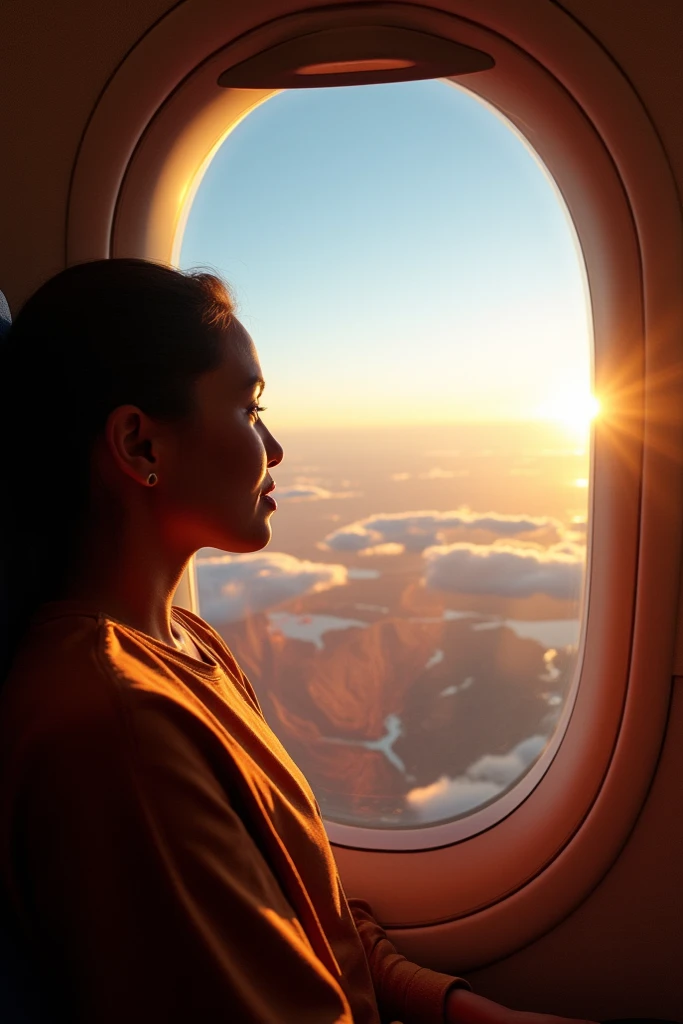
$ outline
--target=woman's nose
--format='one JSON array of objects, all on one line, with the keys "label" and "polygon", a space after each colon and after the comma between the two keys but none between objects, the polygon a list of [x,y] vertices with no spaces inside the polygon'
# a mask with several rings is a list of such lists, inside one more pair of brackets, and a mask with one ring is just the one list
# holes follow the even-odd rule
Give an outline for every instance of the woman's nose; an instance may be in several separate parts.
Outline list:
[{"label": "woman's nose", "polygon": [[266,442],[266,449],[269,467],[277,465],[281,462],[284,456],[284,450],[277,440],[269,433]]}]

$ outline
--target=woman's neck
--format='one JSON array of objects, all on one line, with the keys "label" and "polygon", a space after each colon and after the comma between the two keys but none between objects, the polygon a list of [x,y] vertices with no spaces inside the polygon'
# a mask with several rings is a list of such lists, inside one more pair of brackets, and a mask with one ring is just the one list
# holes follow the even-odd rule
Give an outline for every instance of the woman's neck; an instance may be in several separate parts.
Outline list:
[{"label": "woman's neck", "polygon": [[121,528],[114,531],[99,529],[93,526],[83,535],[78,553],[61,595],[65,599],[84,601],[124,623],[170,645],[175,643],[171,622],[172,598],[190,557],[171,553],[165,549],[158,536],[151,535],[149,531]]}]

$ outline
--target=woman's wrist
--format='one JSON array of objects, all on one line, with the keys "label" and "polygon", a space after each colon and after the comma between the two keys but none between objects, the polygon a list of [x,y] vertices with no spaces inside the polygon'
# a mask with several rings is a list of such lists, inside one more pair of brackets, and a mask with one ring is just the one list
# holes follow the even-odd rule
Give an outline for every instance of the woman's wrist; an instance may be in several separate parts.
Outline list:
[{"label": "woman's wrist", "polygon": [[504,1006],[468,990],[461,988],[454,988],[447,995],[445,1005],[445,1024],[509,1024],[511,1011]]},{"label": "woman's wrist", "polygon": [[462,988],[456,988],[447,993],[445,1005],[444,1024],[595,1024],[594,1021],[564,1017],[548,1014],[514,1010]]}]

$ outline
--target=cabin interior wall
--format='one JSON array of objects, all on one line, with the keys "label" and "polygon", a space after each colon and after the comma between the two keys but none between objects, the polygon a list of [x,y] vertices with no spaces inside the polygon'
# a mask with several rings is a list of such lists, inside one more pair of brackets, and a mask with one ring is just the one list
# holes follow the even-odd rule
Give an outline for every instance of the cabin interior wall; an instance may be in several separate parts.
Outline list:
[{"label": "cabin interior wall", "polygon": [[602,44],[627,77],[642,101],[661,138],[678,184],[679,195],[683,195],[683,133],[681,129],[681,111],[683,107],[683,62],[680,55],[683,42],[683,16],[680,0],[654,0],[645,4],[640,0],[552,0],[553,4],[567,11]]},{"label": "cabin interior wall", "polygon": [[47,5],[43,0],[25,0],[2,4],[0,16],[0,147],[4,155],[0,162],[0,204],[2,228],[0,250],[1,287],[14,310],[41,282],[64,266],[65,231],[69,185],[78,145],[89,117],[107,81],[132,46],[174,4],[166,0],[146,0],[109,3],[104,0],[71,0]]},{"label": "cabin interior wall", "polygon": [[683,813],[682,773],[683,731],[683,678],[676,679],[666,737],[657,772],[647,800],[631,834],[615,864],[587,900],[553,930],[524,949],[491,966],[467,975],[476,991],[513,1006],[541,1012],[554,1012],[580,1018],[656,1017],[683,1021]]},{"label": "cabin interior wall", "polygon": [[[683,984],[679,970],[683,955],[683,823],[681,789],[683,774],[683,680],[677,682],[659,770],[638,823],[612,870],[583,905],[551,932],[517,954],[470,976],[478,991],[515,1006],[580,1016],[631,1016],[650,1014],[683,1020]],[[15,309],[39,283],[63,266],[68,187],[78,145],[89,115],[107,81],[129,49],[174,4],[166,0],[122,0],[114,5],[103,0],[66,0],[52,5],[42,0],[3,4],[0,19],[1,58],[0,63],[0,224],[0,284]],[[659,133],[683,195],[683,137],[680,131],[680,111],[683,107],[683,70],[680,60],[680,0],[654,0],[646,5],[636,0],[565,0],[559,4],[594,34],[619,63],[642,98]],[[303,6],[291,0],[265,0],[252,6],[253,22]]]}]

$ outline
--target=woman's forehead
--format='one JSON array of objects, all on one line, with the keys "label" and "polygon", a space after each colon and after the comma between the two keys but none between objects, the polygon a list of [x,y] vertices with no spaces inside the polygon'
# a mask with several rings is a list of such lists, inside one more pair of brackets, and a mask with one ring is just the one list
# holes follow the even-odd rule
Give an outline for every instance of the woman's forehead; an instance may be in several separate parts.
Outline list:
[{"label": "woman's forehead", "polygon": [[218,371],[226,379],[230,379],[234,390],[239,391],[253,390],[256,386],[264,384],[262,371],[255,345],[250,335],[238,320],[234,320],[225,336],[224,345],[224,356]]}]

